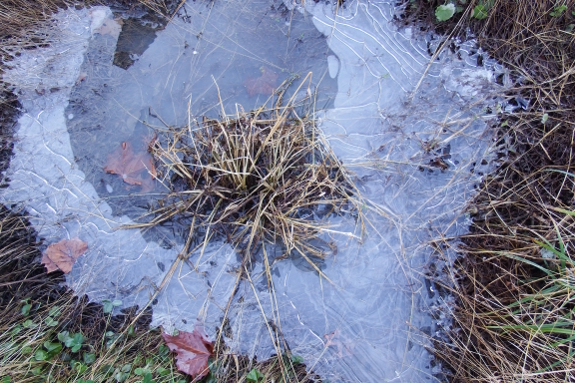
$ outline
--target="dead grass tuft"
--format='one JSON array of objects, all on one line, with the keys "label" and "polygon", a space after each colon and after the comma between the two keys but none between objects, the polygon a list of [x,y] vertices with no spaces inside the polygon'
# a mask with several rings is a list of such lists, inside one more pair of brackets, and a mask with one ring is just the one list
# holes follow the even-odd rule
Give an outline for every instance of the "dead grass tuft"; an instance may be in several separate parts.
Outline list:
[{"label": "dead grass tuft", "polygon": [[249,259],[264,242],[284,245],[284,256],[296,254],[304,258],[319,272],[311,257],[324,258],[325,249],[331,245],[320,240],[320,233],[327,229],[326,219],[332,214],[351,212],[361,217],[351,181],[343,166],[327,146],[311,118],[300,116],[293,106],[277,107],[267,110],[263,107],[251,113],[240,111],[233,118],[224,115],[220,120],[204,118],[201,122],[191,120],[188,126],[168,129],[163,136],[153,142],[151,150],[158,164],[159,178],[172,192],[154,213],[155,217],[149,222],[136,226],[143,227],[161,224],[175,217],[185,217],[195,220],[197,232],[216,230]]}]

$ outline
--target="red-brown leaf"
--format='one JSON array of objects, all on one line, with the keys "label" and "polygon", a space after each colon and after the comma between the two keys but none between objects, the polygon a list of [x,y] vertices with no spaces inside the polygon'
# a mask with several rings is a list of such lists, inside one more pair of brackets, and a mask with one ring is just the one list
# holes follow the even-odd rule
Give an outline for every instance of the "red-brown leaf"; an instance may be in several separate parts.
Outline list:
[{"label": "red-brown leaf", "polygon": [[54,244],[49,245],[43,254],[41,263],[45,265],[48,273],[60,270],[68,274],[71,270],[78,257],[85,253],[87,249],[87,244],[76,237],[70,240],[62,240]]},{"label": "red-brown leaf", "polygon": [[274,72],[269,69],[264,67],[262,70],[262,75],[256,79],[249,77],[244,81],[243,85],[245,86],[249,96],[253,96],[257,94],[267,95],[271,95],[274,91],[276,86],[276,82],[278,75]]},{"label": "red-brown leaf", "polygon": [[208,367],[208,360],[213,352],[213,344],[207,337],[202,326],[197,324],[192,332],[179,331],[178,336],[173,336],[163,333],[162,335],[170,350],[177,353],[176,360],[176,365],[178,370],[195,378],[200,378],[204,376],[209,372]]},{"label": "red-brown leaf", "polygon": [[153,189],[153,178],[156,172],[152,162],[151,156],[146,152],[138,153],[134,153],[132,146],[129,142],[123,142],[121,146],[108,156],[107,164],[104,167],[104,171],[111,174],[115,174],[121,176],[124,182],[131,185],[141,186],[144,192]]}]

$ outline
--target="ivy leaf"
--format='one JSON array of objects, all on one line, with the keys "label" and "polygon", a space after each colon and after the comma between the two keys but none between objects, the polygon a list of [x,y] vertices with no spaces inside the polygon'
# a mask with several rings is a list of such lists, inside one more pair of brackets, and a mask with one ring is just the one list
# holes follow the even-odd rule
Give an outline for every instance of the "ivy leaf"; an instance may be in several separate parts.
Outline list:
[{"label": "ivy leaf", "polygon": [[209,372],[208,361],[213,352],[213,344],[207,337],[201,325],[196,324],[192,333],[180,331],[177,336],[171,336],[164,332],[162,335],[168,347],[171,351],[176,352],[176,365],[178,370],[191,376],[196,379],[206,376]]},{"label": "ivy leaf", "polygon": [[442,5],[438,6],[435,11],[435,14],[438,21],[445,21],[450,19],[455,13],[456,9],[454,4],[450,3],[451,4]]}]

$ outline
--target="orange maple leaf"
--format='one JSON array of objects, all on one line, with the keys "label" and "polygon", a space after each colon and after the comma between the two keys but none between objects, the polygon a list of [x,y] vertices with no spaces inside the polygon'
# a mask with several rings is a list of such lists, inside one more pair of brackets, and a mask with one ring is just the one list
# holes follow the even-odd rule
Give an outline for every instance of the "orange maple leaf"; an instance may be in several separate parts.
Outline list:
[{"label": "orange maple leaf", "polygon": [[68,274],[71,270],[78,257],[85,253],[87,249],[87,244],[76,237],[70,240],[62,240],[54,244],[49,245],[47,249],[44,251],[41,263],[45,265],[48,273],[60,270]]},{"label": "orange maple leaf", "polygon": [[153,178],[156,177],[156,171],[150,155],[146,152],[138,153],[134,153],[132,146],[129,142],[123,142],[119,148],[109,155],[104,170],[106,173],[115,174],[121,176],[124,182],[131,185],[141,186],[144,192],[149,191],[153,189]]},{"label": "orange maple leaf", "polygon": [[200,378],[207,375],[209,371],[208,364],[208,360],[213,352],[213,345],[206,335],[202,326],[196,324],[192,333],[181,331],[176,336],[172,336],[165,333],[161,333],[168,347],[171,351],[176,352],[176,365],[178,370],[195,378]]}]

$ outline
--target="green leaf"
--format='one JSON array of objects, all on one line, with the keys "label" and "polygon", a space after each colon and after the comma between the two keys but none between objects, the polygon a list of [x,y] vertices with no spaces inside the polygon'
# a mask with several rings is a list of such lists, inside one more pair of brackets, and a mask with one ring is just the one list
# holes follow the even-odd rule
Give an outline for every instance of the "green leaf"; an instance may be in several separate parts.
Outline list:
[{"label": "green leaf", "polygon": [[557,7],[549,14],[553,17],[560,17],[567,9],[567,7],[564,3],[563,5]]},{"label": "green leaf", "polygon": [[123,304],[121,300],[116,300],[112,301],[108,300],[104,300],[102,301],[103,305],[103,312],[106,314],[108,314],[112,312],[115,306],[116,307],[120,306]]},{"label": "green leaf", "polygon": [[28,303],[23,306],[22,305],[21,311],[22,315],[27,316],[28,316],[31,308],[31,304]]},{"label": "green leaf", "polygon": [[22,326],[20,325],[18,325],[14,327],[11,331],[11,335],[15,336],[16,335],[20,333],[22,329]]},{"label": "green leaf", "polygon": [[66,341],[69,337],[69,332],[67,331],[63,331],[59,333],[58,333],[57,337],[61,342],[65,343]]},{"label": "green leaf", "polygon": [[108,314],[112,312],[114,306],[110,300],[104,300],[102,301],[103,305],[103,312],[106,314]]},{"label": "green leaf", "polygon": [[117,372],[115,376],[116,381],[120,383],[125,381],[129,378],[130,374],[129,373],[121,372]]},{"label": "green leaf", "polygon": [[134,369],[134,373],[137,375],[142,376],[148,373],[152,373],[151,372],[148,368],[139,368],[141,367]]},{"label": "green leaf", "polygon": [[475,6],[473,10],[472,17],[478,20],[482,20],[488,17],[487,8],[484,6],[486,5],[478,4],[480,5]]},{"label": "green leaf", "polygon": [[75,369],[78,374],[83,374],[88,368],[88,366],[79,362],[76,362],[74,366],[74,371]]},{"label": "green leaf", "polygon": [[32,320],[28,319],[29,320],[24,321],[22,325],[26,328],[35,328],[38,326]]},{"label": "green leaf", "polygon": [[57,317],[61,314],[60,307],[58,306],[53,306],[49,311],[48,315],[52,317]]},{"label": "green leaf", "polygon": [[247,374],[246,379],[249,382],[258,383],[260,379],[264,379],[264,375],[256,369],[254,368]]},{"label": "green leaf", "polygon": [[544,113],[542,116],[541,121],[542,124],[545,124],[547,121],[549,117],[548,113]]},{"label": "green leaf", "polygon": [[36,376],[41,375],[42,373],[42,367],[38,366],[31,370],[32,374]]},{"label": "green leaf", "polygon": [[83,355],[83,359],[85,364],[88,365],[92,364],[96,359],[96,357],[94,353],[84,353]]},{"label": "green leaf", "polygon": [[292,355],[291,358],[292,363],[295,364],[299,364],[303,363],[303,358],[300,356],[296,355]]},{"label": "green leaf", "polygon": [[32,350],[30,346],[24,346],[21,351],[23,355],[24,354],[29,354],[33,351]]},{"label": "green leaf", "polygon": [[43,345],[46,350],[51,353],[57,353],[61,351],[62,349],[62,344],[55,342],[46,341]]},{"label": "green leaf", "polygon": [[72,353],[73,352],[77,352],[81,348],[83,340],[83,337],[81,333],[77,333],[72,336],[70,336],[68,331],[64,331],[58,334],[58,339],[65,344],[66,347],[71,348]]},{"label": "green leaf", "polygon": [[155,383],[155,382],[152,378],[152,374],[148,372],[149,373],[144,374],[143,378],[142,383]]},{"label": "green leaf", "polygon": [[44,350],[37,350],[34,355],[34,359],[37,361],[43,361],[47,360],[49,356],[48,354],[49,353]]},{"label": "green leaf", "polygon": [[44,321],[45,324],[49,327],[53,327],[57,326],[59,322],[51,317],[47,317]]},{"label": "green leaf", "polygon": [[122,373],[123,372],[130,372],[131,370],[131,366],[132,368],[131,364],[127,364],[125,365],[121,368]]},{"label": "green leaf", "polygon": [[170,374],[170,370],[160,367],[159,366],[156,370],[157,373],[161,376],[165,376],[169,374]]},{"label": "green leaf", "polygon": [[436,8],[435,13],[437,20],[441,22],[444,21],[449,20],[455,13],[456,9],[454,4],[450,3],[451,4],[441,5]]},{"label": "green leaf", "polygon": [[2,379],[2,383],[11,383],[11,377],[9,376],[4,376]]}]

